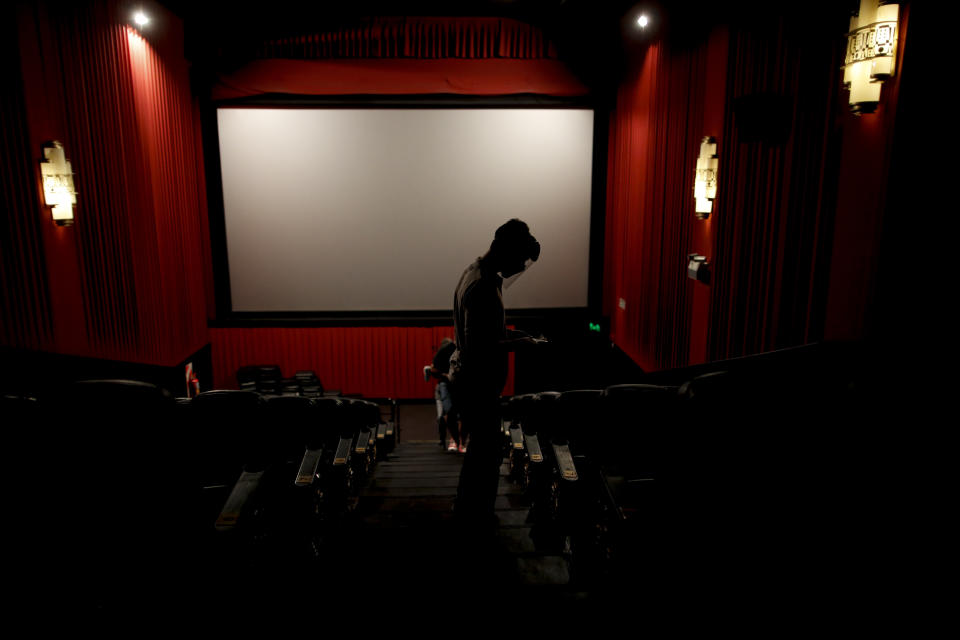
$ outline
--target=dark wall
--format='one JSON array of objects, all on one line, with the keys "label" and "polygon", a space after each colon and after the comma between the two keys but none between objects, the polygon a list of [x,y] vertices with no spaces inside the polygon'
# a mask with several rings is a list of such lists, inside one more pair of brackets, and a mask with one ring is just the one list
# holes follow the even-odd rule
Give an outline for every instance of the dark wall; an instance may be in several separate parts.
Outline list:
[{"label": "dark wall", "polygon": [[0,390],[4,393],[56,400],[58,394],[70,383],[83,380],[107,380],[114,379],[135,380],[152,383],[166,389],[175,397],[186,397],[189,393],[186,382],[185,365],[191,363],[202,390],[213,388],[211,348],[207,345],[175,365],[162,366],[30,351],[0,349],[0,356],[4,364],[0,374]]}]

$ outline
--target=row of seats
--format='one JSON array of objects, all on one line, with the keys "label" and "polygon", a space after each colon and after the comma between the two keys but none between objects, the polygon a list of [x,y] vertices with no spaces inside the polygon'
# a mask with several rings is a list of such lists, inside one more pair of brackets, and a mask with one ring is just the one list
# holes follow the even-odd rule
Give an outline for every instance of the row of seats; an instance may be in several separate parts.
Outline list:
[{"label": "row of seats", "polygon": [[[92,606],[135,608],[140,600],[158,596],[166,580],[184,581],[183,576],[224,575],[225,568],[284,559],[309,559],[321,548],[324,537],[336,532],[344,517],[356,504],[358,492],[375,463],[394,448],[398,435],[393,422],[382,417],[380,404],[369,400],[337,397],[267,396],[248,390],[207,391],[193,398],[174,398],[163,388],[136,381],[104,380],[74,383],[43,397],[4,396],[1,412],[16,433],[34,433],[38,441],[13,447],[22,454],[43,452],[46,470],[24,471],[34,516],[55,538],[43,551],[52,564],[86,582],[80,591]],[[201,602],[212,585],[196,580],[193,600]]]},{"label": "row of seats", "polygon": [[679,385],[621,384],[605,388],[519,395],[504,400],[501,405],[505,453],[510,463],[510,478],[523,489],[531,505],[532,537],[540,548],[570,553],[572,579],[592,584],[623,584],[640,576],[665,578],[681,567],[710,564],[731,551],[758,570],[763,551],[793,538],[793,533],[756,542],[750,532],[810,510],[810,495],[829,496],[815,470],[824,449],[836,441],[847,412],[842,409],[843,391],[829,380],[780,373],[717,371],[695,377]]},{"label": "row of seats", "polygon": [[[396,436],[393,424],[382,420],[379,404],[367,400],[327,397],[278,396],[266,397],[254,392],[221,390],[202,393],[192,400],[182,399],[177,402],[182,416],[199,436],[197,444],[198,466],[202,471],[201,483],[217,496],[211,502],[222,507],[216,521],[219,530],[230,530],[242,525],[245,512],[255,512],[246,502],[261,479],[267,476],[278,476],[278,487],[311,489],[317,502],[311,509],[326,518],[343,512],[356,486],[370,473],[377,459],[392,449]],[[220,495],[229,488],[232,495]]]},{"label": "row of seats", "polygon": [[284,377],[280,365],[248,365],[238,368],[236,376],[240,390],[255,391],[263,395],[296,395],[313,398],[328,396],[341,396],[340,390],[325,390],[320,380],[313,371],[307,370],[297,371],[293,377]]}]

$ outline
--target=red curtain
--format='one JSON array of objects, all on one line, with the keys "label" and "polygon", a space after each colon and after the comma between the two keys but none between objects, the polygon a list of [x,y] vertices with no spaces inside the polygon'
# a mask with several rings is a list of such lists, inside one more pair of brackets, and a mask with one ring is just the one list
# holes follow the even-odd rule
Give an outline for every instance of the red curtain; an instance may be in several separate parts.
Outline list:
[{"label": "red curtain", "polygon": [[318,59],[349,58],[402,58],[425,59],[448,58],[496,58],[535,59],[556,58],[556,49],[539,28],[516,20],[492,17],[379,17],[365,20],[362,24],[321,33],[296,36],[267,41],[259,48],[258,58]]},{"label": "red curtain", "polygon": [[[710,315],[709,359],[723,359],[813,342],[823,338],[823,315],[829,279],[836,191],[838,138],[836,118],[843,106],[839,100],[845,14],[840,10],[814,23],[797,24],[783,17],[736,25],[731,31],[727,80],[728,106],[723,135],[729,142],[720,149],[717,232]],[[837,40],[837,46],[824,45]]]},{"label": "red curtain", "polygon": [[[123,21],[122,3],[107,0],[81,3],[35,3],[18,9],[19,43],[25,111],[29,153],[38,157],[43,141],[61,140],[74,171],[78,200],[75,225],[56,228],[39,198],[39,176],[34,159],[29,160],[30,179],[17,181],[18,198],[14,218],[26,220],[43,240],[43,250],[34,253],[32,269],[17,276],[28,291],[49,291],[53,337],[39,346],[20,339],[10,345],[99,358],[173,366],[206,344],[206,302],[202,256],[202,230],[206,224],[203,187],[195,144],[196,129],[180,22],[156,4],[150,8],[159,25],[150,43]],[[44,327],[44,322],[24,317],[22,322]],[[25,305],[17,313],[34,313]]]},{"label": "red curtain", "polygon": [[308,95],[385,95],[430,94],[491,95],[532,94],[559,96],[584,96],[588,91],[561,62],[550,60],[398,60],[262,60],[251,62],[242,69],[221,78],[212,91],[213,100],[219,100],[273,93]]},{"label": "red curtain", "polygon": [[[881,92],[881,101],[875,113],[855,117],[843,103],[839,108],[842,132],[835,229],[831,261],[831,274],[826,304],[825,338],[839,340],[860,339],[878,332],[884,321],[877,319],[876,299],[881,257],[881,238],[887,231],[883,225],[888,205],[888,176],[895,180],[905,180],[903,175],[890,175],[893,158],[893,145],[896,120],[900,111],[900,80],[907,73],[919,74],[925,61],[915,57],[911,60],[913,69],[905,68],[904,61],[911,50],[909,27],[910,5],[901,5],[896,71],[893,77],[884,82]],[[906,257],[905,239],[902,235],[891,242],[887,250]],[[920,74],[913,77],[918,85],[926,80]],[[848,99],[845,90],[840,97],[841,104]],[[911,200],[909,208],[923,209]],[[913,157],[907,164],[922,159]]]},{"label": "red curtain", "polygon": [[410,17],[371,19],[362,25],[330,32],[292,37],[263,43],[257,58],[237,71],[221,76],[212,91],[213,100],[219,100],[271,93],[310,95],[380,95],[435,94],[490,95],[533,94],[560,96],[585,96],[589,90],[556,57],[555,48],[538,28],[514,20],[495,18],[453,18]]},{"label": "red curtain", "polygon": [[701,139],[703,135],[708,62],[710,54],[723,55],[723,41],[674,51],[665,41],[650,45],[619,88],[617,102],[611,116],[608,166],[604,310],[611,318],[612,340],[647,371],[682,366],[690,361],[692,312],[695,287],[704,287],[686,277],[686,257],[697,241],[709,243],[693,213],[694,173]]},{"label": "red curtain", "polygon": [[[863,338],[876,276],[886,178],[896,105],[898,77],[885,88],[879,112],[859,118],[851,116],[841,87],[843,39],[849,16],[837,7],[815,23],[799,23],[777,15],[746,18],[695,43],[664,39],[649,46],[620,86],[611,121],[609,149],[604,310],[611,318],[612,339],[642,367],[651,370],[745,355],[834,338]],[[711,218],[703,223],[693,218],[693,172],[701,136],[716,136],[720,155],[718,195]],[[709,287],[687,279],[682,265],[688,253],[704,254],[711,263],[712,281]],[[901,12],[901,57],[905,48],[906,12]]]},{"label": "red curtain", "polygon": [[1,42],[3,76],[11,85],[0,93],[0,217],[0,345],[34,349],[48,348],[52,341],[52,314],[50,304],[50,293],[44,271],[45,261],[43,239],[38,226],[36,201],[41,195],[35,175],[34,156],[38,151],[32,151],[28,134],[26,108],[22,92],[14,89],[22,85],[15,21],[4,21]]},{"label": "red curtain", "polygon": [[[327,389],[338,389],[347,394],[360,394],[367,397],[418,398],[433,397],[433,382],[423,381],[423,366],[430,364],[444,337],[454,337],[452,327],[340,327],[318,328],[236,328],[210,329],[215,388],[237,388],[236,371],[240,366],[274,364],[280,366],[284,375],[292,377],[297,370],[313,370]],[[512,354],[510,373],[504,394],[513,394]]]}]

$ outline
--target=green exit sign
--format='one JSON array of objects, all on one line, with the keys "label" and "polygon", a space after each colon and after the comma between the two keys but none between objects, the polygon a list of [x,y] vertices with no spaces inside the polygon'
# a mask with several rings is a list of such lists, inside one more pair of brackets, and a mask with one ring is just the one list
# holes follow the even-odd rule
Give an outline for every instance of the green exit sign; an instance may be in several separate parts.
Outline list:
[{"label": "green exit sign", "polygon": [[601,332],[601,327],[599,323],[591,323],[593,322],[589,323],[589,330],[592,331],[597,332]]}]

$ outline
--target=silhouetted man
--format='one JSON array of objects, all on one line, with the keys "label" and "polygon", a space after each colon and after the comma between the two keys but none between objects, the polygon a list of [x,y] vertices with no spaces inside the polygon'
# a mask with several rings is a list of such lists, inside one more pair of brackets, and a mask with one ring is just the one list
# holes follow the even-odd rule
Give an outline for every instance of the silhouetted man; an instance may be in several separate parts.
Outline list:
[{"label": "silhouetted man", "polygon": [[490,531],[497,525],[494,510],[502,458],[502,436],[499,418],[499,397],[506,381],[508,370],[508,352],[523,344],[533,344],[538,341],[526,334],[507,330],[501,292],[506,278],[510,284],[540,255],[540,246],[525,223],[514,218],[497,229],[489,251],[469,266],[461,276],[454,298],[454,319],[457,349],[451,359],[451,369],[464,428],[471,436],[461,471],[455,507],[456,518],[475,532]]}]

